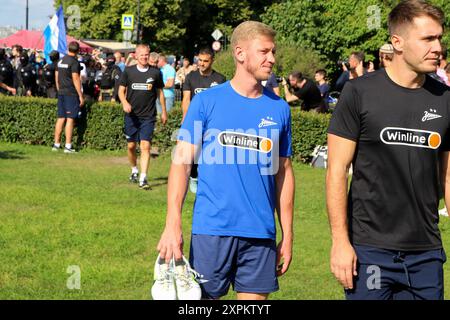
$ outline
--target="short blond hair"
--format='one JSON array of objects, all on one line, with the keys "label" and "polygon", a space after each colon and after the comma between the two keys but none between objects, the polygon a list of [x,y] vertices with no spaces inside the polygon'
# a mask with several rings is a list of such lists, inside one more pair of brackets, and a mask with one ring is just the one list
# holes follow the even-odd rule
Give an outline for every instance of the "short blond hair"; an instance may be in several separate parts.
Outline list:
[{"label": "short blond hair", "polygon": [[238,43],[249,40],[254,39],[259,36],[265,36],[274,39],[277,33],[269,26],[263,23],[255,21],[247,21],[240,24],[235,28],[231,37],[231,45],[233,49]]},{"label": "short blond hair", "polygon": [[145,44],[138,44],[136,47],[135,51],[137,51],[139,49],[144,49],[150,51],[150,49],[149,45]]}]

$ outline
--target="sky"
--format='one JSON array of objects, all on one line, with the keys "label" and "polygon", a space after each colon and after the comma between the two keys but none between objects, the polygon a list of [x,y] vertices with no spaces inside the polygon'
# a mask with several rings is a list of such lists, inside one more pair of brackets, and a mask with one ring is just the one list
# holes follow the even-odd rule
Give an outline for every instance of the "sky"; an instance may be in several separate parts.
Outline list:
[{"label": "sky", "polygon": [[[26,11],[26,0],[0,0],[1,5],[0,14],[0,27],[11,26],[25,29],[26,21],[25,15]],[[34,28],[43,30],[49,21],[49,15],[54,15],[55,11],[53,7],[54,0],[29,0],[29,30]]]}]

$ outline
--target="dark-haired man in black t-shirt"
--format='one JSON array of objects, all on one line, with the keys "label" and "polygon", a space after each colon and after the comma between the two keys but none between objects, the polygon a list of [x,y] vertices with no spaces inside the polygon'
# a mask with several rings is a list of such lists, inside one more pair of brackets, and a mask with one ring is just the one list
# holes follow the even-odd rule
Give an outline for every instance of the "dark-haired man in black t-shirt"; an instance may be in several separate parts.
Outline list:
[{"label": "dark-haired man in black t-shirt", "polygon": [[[156,109],[156,100],[158,96],[162,106],[161,120],[164,125],[167,120],[167,114],[165,106],[165,101],[162,89],[164,86],[161,73],[158,68],[152,67],[148,64],[150,50],[147,45],[137,45],[136,52],[137,65],[127,67],[121,76],[119,88],[119,98],[122,104],[125,115],[125,121],[124,132],[126,136],[128,144],[128,158],[132,168],[132,172],[130,178],[130,182],[138,182],[141,189],[148,190],[150,187],[147,181],[147,175],[150,157],[150,146],[156,121],[157,112]],[[138,141],[140,144],[140,167],[141,171],[140,176],[137,166],[137,160],[136,149]]]},{"label": "dark-haired man in black t-shirt", "polygon": [[[214,60],[214,54],[212,50],[208,48],[204,48],[199,51],[198,58],[198,70],[190,72],[186,77],[183,86],[183,98],[182,102],[183,120],[186,115],[190,102],[196,94],[215,86],[225,82],[226,78],[221,74],[212,69],[212,67]],[[198,168],[197,164],[193,164],[191,171],[189,188],[191,192],[196,193],[197,186]]]},{"label": "dark-haired man in black t-shirt", "polygon": [[65,123],[65,139],[66,137],[64,152],[67,153],[73,153],[76,151],[72,147],[72,132],[74,127],[75,121],[78,117],[80,109],[84,104],[84,98],[82,93],[80,75],[81,68],[77,59],[77,55],[79,51],[79,45],[75,40],[68,45],[68,54],[59,61],[55,72],[56,86],[58,93],[58,118],[55,127],[54,142],[52,150],[56,151],[60,149],[60,144],[61,134]]},{"label": "dark-haired man in black t-shirt", "polygon": [[[330,123],[328,137],[327,203],[332,236],[332,243],[330,264],[332,272],[345,289],[347,299],[443,299],[443,264],[446,259],[438,226],[439,185],[442,181],[447,208],[450,203],[450,178],[449,161],[450,139],[450,89],[426,75],[436,69],[441,49],[441,39],[443,32],[444,12],[424,1],[408,0],[400,3],[389,15],[389,29],[395,53],[391,65],[385,69],[348,82],[345,86]],[[347,173],[353,163],[353,175],[350,190],[347,195]]]},{"label": "dark-haired man in black t-shirt", "polygon": [[284,87],[285,94],[286,100],[289,103],[297,101],[302,99],[302,110],[307,111],[321,112],[325,112],[325,103],[320,91],[314,82],[310,79],[304,77],[302,73],[298,71],[294,71],[289,76],[289,81],[292,88],[293,92],[291,93],[284,78],[282,83]]}]

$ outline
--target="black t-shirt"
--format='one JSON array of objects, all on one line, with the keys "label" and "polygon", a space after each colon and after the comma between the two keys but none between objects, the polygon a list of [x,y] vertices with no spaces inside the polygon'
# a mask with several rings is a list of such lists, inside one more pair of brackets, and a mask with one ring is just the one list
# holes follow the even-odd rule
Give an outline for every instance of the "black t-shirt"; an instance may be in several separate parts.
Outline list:
[{"label": "black t-shirt", "polygon": [[202,76],[198,70],[197,71],[193,71],[188,74],[183,85],[183,91],[191,91],[191,101],[196,94],[209,88],[224,83],[226,79],[223,75],[213,70],[211,74],[207,76]]},{"label": "black t-shirt", "polygon": [[74,73],[80,74],[81,69],[80,64],[76,58],[69,55],[65,55],[58,63],[57,69],[58,73],[59,95],[78,96],[76,89],[73,82],[72,75]]},{"label": "black t-shirt", "polygon": [[293,94],[303,101],[305,111],[308,111],[315,108],[324,106],[323,98],[322,97],[320,91],[315,83],[311,79],[306,79],[304,86],[295,90]]},{"label": "black t-shirt", "polygon": [[[5,60],[0,60],[0,83],[4,83],[8,86],[13,86],[13,69],[12,65],[9,61]],[[5,93],[9,92],[7,90],[0,87],[0,93]]]},{"label": "black t-shirt", "polygon": [[55,72],[57,67],[55,63],[50,63],[52,64],[48,64],[43,68],[42,73],[43,82],[46,87],[51,87],[55,86]]},{"label": "black t-shirt", "polygon": [[30,63],[28,63],[28,64],[24,66],[20,66],[18,70],[19,74],[19,81],[20,85],[24,87],[27,90],[33,90],[36,85],[37,73],[35,67]]},{"label": "black t-shirt", "polygon": [[161,73],[159,69],[154,67],[149,66],[145,71],[140,71],[135,64],[135,66],[126,67],[120,79],[120,86],[123,86],[127,88],[126,100],[132,105],[132,110],[129,116],[147,119],[156,119],[156,109],[157,89],[162,89],[164,86]]},{"label": "black t-shirt", "polygon": [[354,244],[374,246],[380,248],[396,250],[429,250],[442,248],[440,233],[438,227],[439,182],[438,161],[440,151],[450,151],[450,88],[428,77],[422,88],[410,89],[399,86],[390,79],[384,69],[363,77],[347,82],[332,117],[328,131],[330,133],[357,142],[356,152],[353,161],[353,176],[348,198],[348,219],[350,238]]}]

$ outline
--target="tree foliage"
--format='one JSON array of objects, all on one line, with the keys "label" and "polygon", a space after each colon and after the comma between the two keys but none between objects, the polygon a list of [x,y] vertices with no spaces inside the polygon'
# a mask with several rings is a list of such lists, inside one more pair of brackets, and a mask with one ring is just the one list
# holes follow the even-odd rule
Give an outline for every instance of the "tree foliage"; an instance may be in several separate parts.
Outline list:
[{"label": "tree foliage", "polygon": [[[210,35],[216,28],[220,29],[229,39],[232,29],[240,23],[249,19],[260,20],[260,16],[268,5],[280,1],[259,0],[140,0],[140,19],[143,41],[152,45],[152,49],[191,56],[198,49],[203,46],[210,45],[214,40]],[[122,40],[122,32],[120,23],[121,15],[126,13],[135,14],[135,21],[137,17],[137,0],[64,0],[64,8],[66,13],[69,6],[76,5],[80,8],[81,23],[79,28],[68,30],[71,35],[82,38]],[[61,0],[55,0],[55,7],[60,6]]]},{"label": "tree foliage", "polygon": [[[298,46],[310,48],[328,62],[328,70],[336,70],[337,66],[336,62],[341,58],[347,57],[353,51],[364,51],[370,60],[375,59],[379,48],[389,40],[387,28],[387,18],[389,13],[399,1],[395,0],[368,0],[364,1],[356,0],[289,0],[271,5],[262,16],[262,21],[272,26],[277,32],[281,42],[292,46]],[[431,2],[441,7],[445,13],[450,12],[450,0],[435,0]],[[442,42],[449,44],[450,36],[448,30]],[[446,23],[447,31],[450,26],[450,16],[448,13]]]}]

